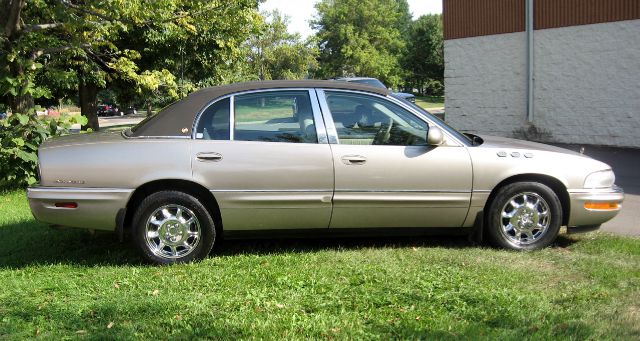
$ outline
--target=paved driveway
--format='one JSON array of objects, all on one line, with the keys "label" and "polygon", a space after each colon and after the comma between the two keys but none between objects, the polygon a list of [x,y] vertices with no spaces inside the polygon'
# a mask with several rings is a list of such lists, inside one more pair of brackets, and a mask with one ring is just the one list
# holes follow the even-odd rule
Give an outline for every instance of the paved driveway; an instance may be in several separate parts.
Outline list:
[{"label": "paved driveway", "polygon": [[117,125],[129,125],[129,124],[133,125],[143,120],[147,116],[140,114],[135,115],[118,116],[108,117],[99,117],[99,127],[107,127]]},{"label": "paved driveway", "polygon": [[[618,234],[640,236],[640,149],[585,146],[584,154],[611,165],[616,175],[616,183],[625,190],[625,199],[621,212],[612,220],[601,227],[602,231],[610,232]],[[557,146],[577,151],[582,147],[578,145],[559,145]]]}]

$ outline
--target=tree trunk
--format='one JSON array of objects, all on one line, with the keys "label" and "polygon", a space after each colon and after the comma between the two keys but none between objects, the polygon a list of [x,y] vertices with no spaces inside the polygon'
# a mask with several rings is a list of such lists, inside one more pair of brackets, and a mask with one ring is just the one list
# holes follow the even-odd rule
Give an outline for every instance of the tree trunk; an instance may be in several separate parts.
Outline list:
[{"label": "tree trunk", "polygon": [[20,29],[21,21],[21,11],[25,4],[25,0],[0,0],[0,13],[3,13],[0,17],[0,26],[3,31],[5,36],[11,41]]},{"label": "tree trunk", "polygon": [[13,97],[11,105],[11,109],[13,113],[21,113],[26,114],[31,112],[35,106],[33,97],[29,94]]},{"label": "tree trunk", "polygon": [[[21,12],[25,4],[25,0],[0,0],[0,28],[5,37],[3,49],[7,51],[12,51],[12,47],[13,42],[21,33],[21,24],[22,26]],[[19,58],[15,58],[12,62],[9,62],[9,70],[12,77],[24,80],[18,87],[18,96],[13,96],[9,95],[8,97],[12,112],[17,113],[27,113],[33,109],[34,105],[33,96],[29,93],[23,94],[25,89],[29,86],[28,80],[24,78],[24,71],[23,67],[20,63]]]},{"label": "tree trunk", "polygon": [[[29,93],[24,93],[25,88],[29,86],[28,82],[29,81],[25,79],[18,87],[18,96],[13,96],[9,95],[10,101],[11,109],[13,113],[21,113],[26,114],[30,112],[35,106],[33,96]],[[12,76],[18,78],[24,78],[24,70],[22,66],[15,60],[10,67]]]},{"label": "tree trunk", "polygon": [[152,114],[152,105],[151,101],[148,101],[147,104],[147,117],[152,116],[153,112]]},{"label": "tree trunk", "polygon": [[79,96],[80,102],[81,114],[88,118],[88,124],[82,127],[83,131],[90,127],[94,131],[99,131],[99,123],[97,115],[97,86],[91,83],[87,83],[84,79],[81,78],[79,84]]}]

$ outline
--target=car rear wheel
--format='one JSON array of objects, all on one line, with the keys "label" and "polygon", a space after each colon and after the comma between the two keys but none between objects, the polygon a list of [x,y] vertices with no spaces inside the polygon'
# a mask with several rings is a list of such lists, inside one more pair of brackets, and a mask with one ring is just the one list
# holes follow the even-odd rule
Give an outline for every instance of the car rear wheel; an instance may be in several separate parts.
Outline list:
[{"label": "car rear wheel", "polygon": [[142,201],[135,213],[133,220],[133,230],[135,242],[145,258],[157,264],[168,264],[189,262],[207,257],[215,242],[216,234],[214,222],[210,214],[198,199],[186,193],[175,191],[163,191],[152,194]]},{"label": "car rear wheel", "polygon": [[531,250],[543,248],[551,244],[558,235],[562,220],[562,210],[560,201],[552,189],[543,184],[535,182],[517,182],[503,187],[498,191],[490,206],[487,222],[487,233],[491,242],[497,246],[517,250]]}]

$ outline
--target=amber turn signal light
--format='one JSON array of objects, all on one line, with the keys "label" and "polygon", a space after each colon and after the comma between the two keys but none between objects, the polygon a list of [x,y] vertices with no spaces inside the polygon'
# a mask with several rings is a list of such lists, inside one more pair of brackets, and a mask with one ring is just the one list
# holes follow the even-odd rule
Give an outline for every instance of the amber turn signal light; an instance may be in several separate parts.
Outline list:
[{"label": "amber turn signal light", "polygon": [[620,203],[616,202],[586,202],[584,205],[585,208],[591,210],[616,210],[620,208]]},{"label": "amber turn signal light", "polygon": [[55,207],[63,208],[67,208],[74,209],[78,207],[78,204],[74,202],[58,202],[60,203],[55,203]]}]

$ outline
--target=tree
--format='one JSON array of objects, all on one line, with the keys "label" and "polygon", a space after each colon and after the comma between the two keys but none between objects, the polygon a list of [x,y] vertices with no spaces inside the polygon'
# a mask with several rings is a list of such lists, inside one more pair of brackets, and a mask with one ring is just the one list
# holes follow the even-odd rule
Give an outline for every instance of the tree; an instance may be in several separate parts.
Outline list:
[{"label": "tree", "polygon": [[309,72],[317,67],[316,58],[319,50],[307,41],[302,41],[300,34],[293,34],[288,32],[289,19],[276,10],[272,12],[263,14],[266,20],[262,27],[261,33],[254,36],[247,42],[248,59],[253,73],[259,80],[282,79],[301,79],[307,76]]},{"label": "tree", "polygon": [[[238,53],[240,43],[245,41],[258,15],[256,0],[215,1],[201,0],[117,0],[111,1],[89,0],[0,0],[0,27],[4,30],[0,38],[0,54],[7,57],[0,60],[0,91],[10,102],[14,112],[28,112],[34,105],[33,98],[51,96],[49,84],[38,84],[35,80],[38,70],[47,69],[75,73],[82,111],[89,119],[90,126],[97,130],[96,103],[97,90],[110,82],[126,82],[139,93],[153,96],[161,92],[174,99],[184,92],[176,81],[177,68],[175,56],[181,51],[180,75],[187,71],[201,79],[208,74],[214,74],[217,66],[228,62]],[[166,60],[174,61],[167,65]]]},{"label": "tree", "polygon": [[319,60],[320,64],[320,69],[318,73],[320,77],[355,76],[366,76],[375,77],[392,86],[398,85],[403,77],[403,71],[400,65],[400,58],[405,48],[405,38],[403,34],[407,28],[411,18],[406,0],[373,0],[369,1],[351,0],[324,0],[315,5],[319,15],[312,23],[313,27],[318,31],[317,36],[320,52]]},{"label": "tree", "polygon": [[442,19],[441,15],[423,15],[411,24],[407,49],[407,53],[404,59],[404,64],[409,72],[407,78],[407,82],[410,88],[416,88],[421,95],[427,92],[431,95],[441,95],[443,90],[442,86],[444,79],[443,35]]}]

